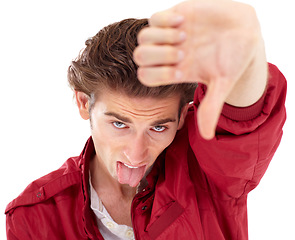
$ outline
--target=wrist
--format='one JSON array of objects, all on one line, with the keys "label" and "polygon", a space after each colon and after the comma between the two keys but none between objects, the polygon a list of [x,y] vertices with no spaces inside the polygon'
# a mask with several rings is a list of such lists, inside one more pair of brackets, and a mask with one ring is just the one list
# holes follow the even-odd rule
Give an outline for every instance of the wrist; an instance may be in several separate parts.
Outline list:
[{"label": "wrist", "polygon": [[240,78],[237,82],[228,96],[225,102],[233,106],[240,107],[245,107],[250,106],[254,104],[261,98],[265,91],[267,83],[268,75],[268,66],[265,53],[264,44],[262,37],[259,41],[258,46],[253,59],[248,66]]}]

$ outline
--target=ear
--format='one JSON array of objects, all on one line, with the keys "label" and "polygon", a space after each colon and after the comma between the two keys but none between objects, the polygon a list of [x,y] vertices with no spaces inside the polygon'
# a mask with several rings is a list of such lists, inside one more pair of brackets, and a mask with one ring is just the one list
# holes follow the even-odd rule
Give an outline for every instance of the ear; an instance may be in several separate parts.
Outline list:
[{"label": "ear", "polygon": [[183,127],[185,120],[188,110],[189,106],[189,103],[186,104],[182,107],[181,112],[179,119],[179,122],[177,130],[179,130]]},{"label": "ear", "polygon": [[90,118],[89,113],[89,100],[88,96],[84,93],[83,92],[75,91],[75,95],[76,101],[79,111],[80,115],[84,120],[88,120]]}]

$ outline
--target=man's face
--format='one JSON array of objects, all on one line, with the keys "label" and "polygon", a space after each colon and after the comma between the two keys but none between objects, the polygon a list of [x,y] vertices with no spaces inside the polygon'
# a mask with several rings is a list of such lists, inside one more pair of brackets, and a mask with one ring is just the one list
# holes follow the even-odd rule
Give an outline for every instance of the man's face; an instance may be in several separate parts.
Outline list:
[{"label": "man's face", "polygon": [[104,91],[97,100],[92,108],[90,118],[91,118],[92,134],[96,152],[96,158],[100,163],[106,174],[121,184],[127,184],[132,187],[136,187],[144,176],[145,172],[150,168],[159,155],[173,140],[177,131],[182,125],[186,112],[183,110],[179,118],[179,110],[180,96],[178,95],[164,99],[146,98],[132,98],[113,91]]}]

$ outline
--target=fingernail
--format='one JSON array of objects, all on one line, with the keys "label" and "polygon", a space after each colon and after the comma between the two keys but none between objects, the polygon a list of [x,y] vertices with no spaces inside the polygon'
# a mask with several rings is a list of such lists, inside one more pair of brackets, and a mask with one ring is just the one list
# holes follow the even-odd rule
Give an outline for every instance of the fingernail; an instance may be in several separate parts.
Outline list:
[{"label": "fingernail", "polygon": [[177,80],[181,80],[183,76],[183,75],[182,71],[178,70],[176,70],[175,75],[175,79]]},{"label": "fingernail", "polygon": [[177,58],[178,56],[178,62],[180,62],[184,57],[184,52],[182,50],[178,50],[177,56],[178,54]]},{"label": "fingernail", "polygon": [[179,50],[178,53],[178,61],[179,61],[183,60],[184,56],[184,52],[181,50]]},{"label": "fingernail", "polygon": [[173,25],[177,25],[182,23],[184,19],[184,17],[180,15],[176,15],[173,19]]},{"label": "fingernail", "polygon": [[185,40],[187,36],[185,32],[184,31],[180,32],[179,37],[180,42],[181,41],[184,41]]}]

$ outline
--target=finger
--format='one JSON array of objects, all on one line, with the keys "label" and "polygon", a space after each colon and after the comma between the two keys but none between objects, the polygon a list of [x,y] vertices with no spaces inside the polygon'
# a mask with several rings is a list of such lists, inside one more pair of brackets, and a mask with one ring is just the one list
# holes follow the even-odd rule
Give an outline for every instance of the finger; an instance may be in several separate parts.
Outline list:
[{"label": "finger", "polygon": [[174,28],[168,28],[148,27],[150,28],[145,28],[139,32],[138,37],[138,43],[141,44],[178,44],[182,42],[186,39],[186,34],[184,31],[180,31]]},{"label": "finger", "polygon": [[209,85],[208,85],[206,94],[198,109],[197,117],[199,130],[201,135],[203,138],[208,140],[212,139],[215,135],[216,127],[222,110],[225,99],[225,93],[222,89],[221,85],[222,81],[214,81],[214,82]]},{"label": "finger", "polygon": [[158,67],[140,67],[137,72],[138,78],[143,84],[151,87],[163,85],[167,85],[171,84],[180,83],[182,80],[182,72],[176,69],[176,67],[170,66],[160,66]]},{"label": "finger", "polygon": [[164,11],[153,14],[149,20],[149,24],[150,26],[163,27],[176,27],[183,23],[184,19],[185,18],[181,15],[180,15],[168,10]]},{"label": "finger", "polygon": [[184,57],[184,55],[183,51],[178,49],[175,47],[168,45],[162,45],[158,46],[152,45],[143,45],[135,49],[134,54],[134,59],[136,63],[140,66],[146,66],[167,65],[171,65],[176,64],[181,61]]}]

